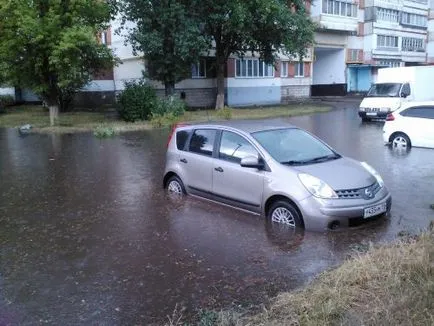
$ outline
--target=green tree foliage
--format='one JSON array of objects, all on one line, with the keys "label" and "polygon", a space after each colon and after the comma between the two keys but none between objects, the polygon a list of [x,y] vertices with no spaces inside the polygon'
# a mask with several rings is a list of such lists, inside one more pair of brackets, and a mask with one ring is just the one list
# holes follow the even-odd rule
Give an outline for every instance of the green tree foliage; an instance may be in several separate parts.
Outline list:
[{"label": "green tree foliage", "polygon": [[198,9],[204,24],[204,32],[211,37],[215,43],[215,50],[217,69],[217,83],[218,91],[216,103],[216,110],[224,107],[224,74],[229,56],[235,54],[242,56],[251,51],[269,64],[274,62],[276,53],[281,52],[285,54],[305,54],[306,48],[312,43],[315,26],[306,12],[305,5],[309,0],[202,0]]},{"label": "green tree foliage", "polygon": [[31,89],[45,100],[50,108],[50,116],[52,125],[57,117],[59,106],[62,110],[67,107],[76,91],[88,84],[94,73],[113,66],[115,59],[111,50],[97,41],[97,34],[106,28],[114,12],[114,7],[107,2],[99,0],[1,0],[0,8],[0,79],[8,84]]},{"label": "green tree foliage", "polygon": [[[207,38],[203,36],[197,8],[202,5],[202,0],[122,0],[120,4],[123,20],[123,30],[126,34],[127,40],[132,44],[135,54],[142,54],[147,64],[147,75],[152,79],[160,81],[165,85],[166,96],[173,95],[175,83],[191,76],[191,64],[198,62],[201,52],[209,50],[210,44]],[[125,23],[128,21],[134,24]]]}]

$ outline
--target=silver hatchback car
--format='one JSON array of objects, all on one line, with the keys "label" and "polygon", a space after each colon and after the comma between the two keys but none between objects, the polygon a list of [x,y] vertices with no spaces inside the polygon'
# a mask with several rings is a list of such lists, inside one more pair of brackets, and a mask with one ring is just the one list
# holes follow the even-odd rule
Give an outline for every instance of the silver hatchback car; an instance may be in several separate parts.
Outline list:
[{"label": "silver hatchback car", "polygon": [[309,229],[332,229],[342,226],[350,226],[353,220],[362,220],[389,212],[391,205],[391,197],[380,175],[369,164],[344,157],[320,140],[306,131],[284,122],[275,120],[262,121],[237,121],[175,126],[169,138],[164,176],[164,186],[169,193],[193,195],[265,216],[273,222],[286,224],[292,227],[305,227]]}]

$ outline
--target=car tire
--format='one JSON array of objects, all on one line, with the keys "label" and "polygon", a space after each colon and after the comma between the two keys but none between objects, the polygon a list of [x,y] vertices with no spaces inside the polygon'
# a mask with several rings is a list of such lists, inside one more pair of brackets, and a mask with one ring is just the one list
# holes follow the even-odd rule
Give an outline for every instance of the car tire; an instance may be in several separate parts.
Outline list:
[{"label": "car tire", "polygon": [[371,120],[372,119],[365,117],[360,118],[362,119],[362,122],[370,122]]},{"label": "car tire", "polygon": [[393,148],[410,148],[411,146],[411,142],[409,138],[406,134],[402,133],[395,133],[397,134],[393,134],[390,140],[390,143]]},{"label": "car tire", "polygon": [[168,194],[182,195],[186,194],[185,188],[183,183],[179,177],[175,175],[172,175],[167,181],[166,186],[166,190]]},{"label": "car tire", "polygon": [[303,228],[304,226],[302,218],[299,212],[293,204],[288,201],[284,200],[276,200],[270,207],[267,214],[267,218],[274,223],[278,223],[286,225],[290,227],[299,228]]}]

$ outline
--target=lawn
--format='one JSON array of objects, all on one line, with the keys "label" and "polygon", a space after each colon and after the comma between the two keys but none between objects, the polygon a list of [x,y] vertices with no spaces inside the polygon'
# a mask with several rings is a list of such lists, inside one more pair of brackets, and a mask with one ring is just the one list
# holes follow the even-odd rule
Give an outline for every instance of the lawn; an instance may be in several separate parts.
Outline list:
[{"label": "lawn", "polygon": [[[152,124],[146,121],[131,123],[124,122],[104,112],[88,112],[84,111],[63,113],[60,114],[58,122],[56,126],[50,128],[48,111],[39,106],[21,106],[19,107],[9,107],[6,114],[0,114],[0,127],[4,127],[13,128],[28,124],[32,125],[34,131],[39,132],[66,132],[89,131],[101,126],[112,128],[118,132],[134,130],[140,130],[152,128]],[[287,105],[268,107],[242,108],[231,109],[231,119],[256,119],[278,117],[285,117],[330,111],[331,107],[319,104],[295,104],[293,105]],[[225,119],[216,110],[197,110],[195,111],[188,111],[178,120],[187,122],[200,121],[213,121]]]}]

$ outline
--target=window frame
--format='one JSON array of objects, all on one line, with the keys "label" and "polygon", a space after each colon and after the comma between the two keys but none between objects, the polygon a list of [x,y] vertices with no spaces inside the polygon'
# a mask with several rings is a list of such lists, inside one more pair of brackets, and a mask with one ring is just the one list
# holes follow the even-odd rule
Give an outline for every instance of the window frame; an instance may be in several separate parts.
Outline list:
[{"label": "window frame", "polygon": [[[281,76],[279,77],[288,77],[289,73],[289,61],[281,61]],[[286,66],[285,70],[286,72],[287,73],[283,73],[284,71],[284,66]]]},{"label": "window frame", "polygon": [[[298,78],[302,78],[306,76],[305,75],[304,62],[296,62],[294,66],[295,66],[295,73],[294,77]],[[300,71],[301,69],[301,73],[300,75]]]},{"label": "window frame", "polygon": [[[399,37],[394,35],[391,35],[377,34],[377,38],[376,43],[377,49],[399,49]],[[392,43],[396,44],[396,46],[394,45],[389,45]],[[385,43],[383,45],[379,44],[381,43]],[[382,39],[385,42],[381,42]]]},{"label": "window frame", "polygon": [[[200,58],[198,62],[192,65],[191,70],[191,78],[194,79],[205,79],[207,78],[207,74],[206,59],[204,58]],[[201,74],[201,63],[203,63],[203,77]],[[197,73],[197,75],[194,75],[193,72],[194,66]]]},{"label": "window frame", "polygon": [[[235,78],[247,78],[251,79],[258,78],[275,78],[275,72],[274,65],[270,64],[267,64],[263,61],[257,58],[237,58],[235,61]],[[249,77],[249,62],[251,69],[251,74]],[[271,71],[271,76],[270,74]]]},{"label": "window frame", "polygon": [[357,18],[358,14],[358,6],[354,1],[350,0],[322,0],[322,14],[332,15],[341,17],[350,18]]}]

